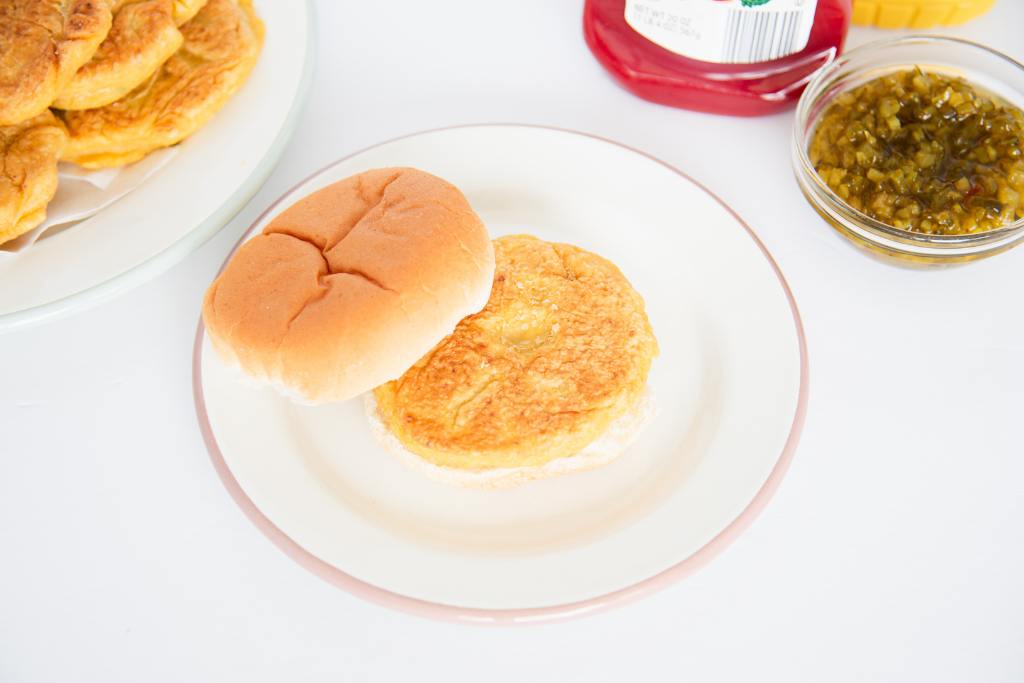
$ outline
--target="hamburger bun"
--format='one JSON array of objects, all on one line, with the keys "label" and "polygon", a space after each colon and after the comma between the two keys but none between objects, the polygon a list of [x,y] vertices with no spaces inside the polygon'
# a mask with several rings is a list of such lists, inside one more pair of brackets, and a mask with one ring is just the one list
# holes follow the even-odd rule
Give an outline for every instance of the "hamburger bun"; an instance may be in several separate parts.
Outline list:
[{"label": "hamburger bun", "polygon": [[489,299],[495,267],[494,249],[483,224],[459,189],[439,178],[412,168],[387,168],[368,171],[340,181],[307,196],[278,215],[255,237],[241,245],[206,292],[202,315],[210,339],[221,358],[258,380],[269,382],[299,401],[313,404],[348,399],[398,377],[452,331],[461,319],[482,309]]}]

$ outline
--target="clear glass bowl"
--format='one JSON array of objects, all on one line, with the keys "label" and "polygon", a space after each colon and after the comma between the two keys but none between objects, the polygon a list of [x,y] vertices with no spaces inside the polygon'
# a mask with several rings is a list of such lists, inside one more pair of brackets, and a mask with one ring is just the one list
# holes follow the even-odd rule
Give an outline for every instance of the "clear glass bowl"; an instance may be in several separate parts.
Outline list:
[{"label": "clear glass bowl", "polygon": [[793,134],[792,159],[798,183],[809,202],[830,225],[856,245],[883,259],[906,265],[941,265],[970,261],[1000,253],[1024,241],[1024,218],[994,230],[963,235],[928,235],[895,228],[872,218],[846,204],[817,174],[808,156],[808,146],[821,114],[837,96],[870,80],[892,72],[920,66],[923,70],[958,76],[1018,107],[1024,108],[1024,65],[994,50],[972,42],[948,37],[916,35],[870,43],[849,51],[818,72],[805,91],[798,104]]}]

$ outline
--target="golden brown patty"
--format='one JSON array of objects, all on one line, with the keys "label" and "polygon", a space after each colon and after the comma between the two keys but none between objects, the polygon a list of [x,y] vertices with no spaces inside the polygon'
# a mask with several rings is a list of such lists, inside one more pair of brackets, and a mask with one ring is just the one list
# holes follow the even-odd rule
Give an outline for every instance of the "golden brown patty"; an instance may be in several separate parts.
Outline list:
[{"label": "golden brown patty", "polygon": [[6,242],[38,226],[46,217],[46,206],[55,194],[58,180],[57,162],[66,140],[66,134],[63,126],[48,110],[30,120],[13,126],[0,127],[0,162],[4,171],[0,176],[0,243]]},{"label": "golden brown patty", "polygon": [[91,58],[111,28],[111,9],[109,0],[0,0],[0,125],[13,125],[31,118],[43,112],[72,78],[77,70]]},{"label": "golden brown patty", "polygon": [[122,165],[139,160],[152,150],[178,143],[204,125],[243,84],[257,60],[263,41],[263,26],[253,10],[251,0],[210,0],[196,16],[181,28],[185,40],[181,48],[145,83],[121,99],[104,107],[81,111],[69,111],[62,114],[69,131],[70,139],[63,158],[88,168],[98,168]]},{"label": "golden brown patty", "polygon": [[172,0],[117,0],[111,30],[90,61],[82,67],[52,105],[62,109],[86,109],[104,106],[126,95],[150,77],[182,44],[183,38],[174,19]]},{"label": "golden brown patty", "polygon": [[398,379],[374,390],[381,418],[407,449],[442,467],[478,470],[505,467],[535,466],[574,454],[603,433],[611,422],[631,408],[643,392],[651,362],[658,350],[641,298],[614,264],[576,246],[546,242],[521,234],[495,240],[496,272],[490,300],[482,311],[461,321],[454,332]]}]

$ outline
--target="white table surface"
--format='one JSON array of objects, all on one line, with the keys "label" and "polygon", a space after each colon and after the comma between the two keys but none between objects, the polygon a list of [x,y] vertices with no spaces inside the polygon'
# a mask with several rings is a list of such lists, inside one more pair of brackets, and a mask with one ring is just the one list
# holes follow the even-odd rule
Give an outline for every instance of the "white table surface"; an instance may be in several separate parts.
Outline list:
[{"label": "white table surface", "polygon": [[[935,272],[902,270],[867,259],[832,233],[802,200],[791,174],[788,153],[791,113],[751,120],[702,115],[643,103],[615,85],[592,58],[581,39],[579,0],[454,0],[320,1],[319,60],[310,100],[291,145],[261,192],[219,236],[162,277],[114,301],[66,319],[0,337],[0,682],[448,680],[453,681],[896,681],[1020,683],[1024,673],[1024,248],[963,268]],[[299,179],[342,155],[393,136],[449,124],[492,121],[541,123],[593,132],[645,150],[687,171],[725,199],[752,225],[781,265],[801,307],[810,347],[811,397],[806,429],[791,470],[764,513],[743,536],[700,573],[651,598],[583,620],[531,628],[494,629],[435,623],[367,604],[312,576],[275,548],[239,511],[215,475],[195,424],[190,379],[192,344],[202,293],[234,241],[260,210]],[[1024,1],[1000,0],[992,14],[948,33],[971,37],[1023,59]],[[853,29],[851,45],[883,33]]]}]

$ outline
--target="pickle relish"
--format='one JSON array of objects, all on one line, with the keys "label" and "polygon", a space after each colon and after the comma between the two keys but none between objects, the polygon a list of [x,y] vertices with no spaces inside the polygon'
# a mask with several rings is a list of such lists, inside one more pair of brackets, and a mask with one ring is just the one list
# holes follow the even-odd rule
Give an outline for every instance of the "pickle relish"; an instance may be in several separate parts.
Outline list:
[{"label": "pickle relish", "polygon": [[808,155],[818,175],[842,200],[855,209],[894,228],[925,234],[960,235],[995,229],[1024,217],[1024,154],[1024,112],[959,78],[913,68],[882,76],[837,96],[825,111],[811,138]]}]

